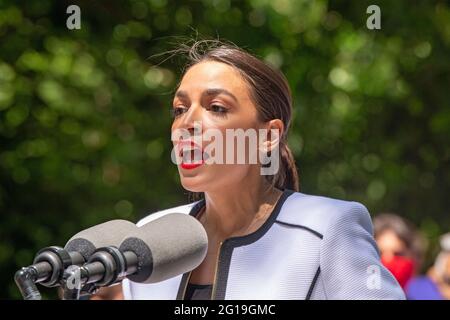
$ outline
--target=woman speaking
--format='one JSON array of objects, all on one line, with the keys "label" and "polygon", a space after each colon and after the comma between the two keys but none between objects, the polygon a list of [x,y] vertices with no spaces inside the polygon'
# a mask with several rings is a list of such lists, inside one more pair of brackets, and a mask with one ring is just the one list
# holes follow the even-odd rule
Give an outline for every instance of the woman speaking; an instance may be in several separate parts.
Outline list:
[{"label": "woman speaking", "polygon": [[[190,272],[155,284],[141,284],[126,280],[122,284],[124,298],[129,299],[373,299],[404,299],[403,291],[394,278],[381,264],[377,247],[374,241],[370,216],[363,204],[300,193],[295,161],[287,143],[288,130],[291,122],[292,99],[288,83],[282,74],[267,64],[236,46],[215,41],[198,41],[188,49],[189,62],[173,98],[172,115],[173,160],[177,163],[182,186],[197,197],[197,201],[150,215],[139,222],[140,226],[162,215],[178,212],[189,214],[197,218],[205,228],[209,240],[207,255],[201,264]],[[233,143],[242,138],[250,143]]]}]

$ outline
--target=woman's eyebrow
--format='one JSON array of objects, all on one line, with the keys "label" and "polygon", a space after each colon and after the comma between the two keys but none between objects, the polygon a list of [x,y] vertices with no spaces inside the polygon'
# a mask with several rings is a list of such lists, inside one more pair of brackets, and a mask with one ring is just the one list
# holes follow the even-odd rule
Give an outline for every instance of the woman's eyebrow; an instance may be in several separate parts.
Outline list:
[{"label": "woman's eyebrow", "polygon": [[181,98],[184,99],[182,98],[189,100],[189,98],[187,92],[182,90],[180,90],[175,93],[175,97]]},{"label": "woman's eyebrow", "polygon": [[224,89],[220,88],[208,88],[210,89],[206,89],[202,94],[204,96],[214,96],[220,94],[224,94],[229,96],[236,102],[238,102],[236,97],[230,92]]}]

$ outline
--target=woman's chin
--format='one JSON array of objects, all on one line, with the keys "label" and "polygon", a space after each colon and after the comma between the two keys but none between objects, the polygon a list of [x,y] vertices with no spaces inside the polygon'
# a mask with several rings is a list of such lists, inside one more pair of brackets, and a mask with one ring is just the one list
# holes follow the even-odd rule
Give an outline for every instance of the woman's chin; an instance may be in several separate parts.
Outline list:
[{"label": "woman's chin", "polygon": [[205,188],[204,187],[204,183],[201,182],[199,178],[200,177],[185,177],[181,176],[180,179],[182,187],[186,190],[192,192],[204,192]]}]

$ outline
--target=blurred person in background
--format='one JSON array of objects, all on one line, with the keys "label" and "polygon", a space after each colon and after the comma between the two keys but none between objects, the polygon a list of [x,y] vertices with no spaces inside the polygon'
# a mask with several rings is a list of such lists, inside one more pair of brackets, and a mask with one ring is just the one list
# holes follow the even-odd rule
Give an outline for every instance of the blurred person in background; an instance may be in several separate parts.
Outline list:
[{"label": "blurred person in background", "polygon": [[404,290],[408,282],[420,269],[423,258],[425,243],[424,239],[414,226],[413,224],[398,215],[390,213],[383,213],[378,215],[374,219],[374,231],[375,239],[380,250],[381,260],[383,264],[395,277]]},{"label": "blurred person in background", "polygon": [[440,251],[435,260],[433,265],[424,276],[420,276],[412,279],[406,287],[406,294],[408,299],[413,300],[450,300],[450,232],[440,237]]}]

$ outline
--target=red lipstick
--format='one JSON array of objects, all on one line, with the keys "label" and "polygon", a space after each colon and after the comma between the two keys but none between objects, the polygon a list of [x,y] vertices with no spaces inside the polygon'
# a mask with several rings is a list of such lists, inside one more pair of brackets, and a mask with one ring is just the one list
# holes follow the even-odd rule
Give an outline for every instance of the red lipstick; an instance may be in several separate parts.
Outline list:
[{"label": "red lipstick", "polygon": [[[203,149],[197,144],[194,141],[190,140],[181,140],[177,145],[177,146],[179,150],[179,156],[181,157],[182,161],[180,166],[184,169],[189,170],[194,169],[204,164],[203,153]],[[201,159],[197,160],[193,160],[193,161],[188,163],[183,161],[185,160],[183,158],[183,154],[188,148],[187,152],[191,152],[192,150],[196,149],[200,150],[201,154]]]}]

